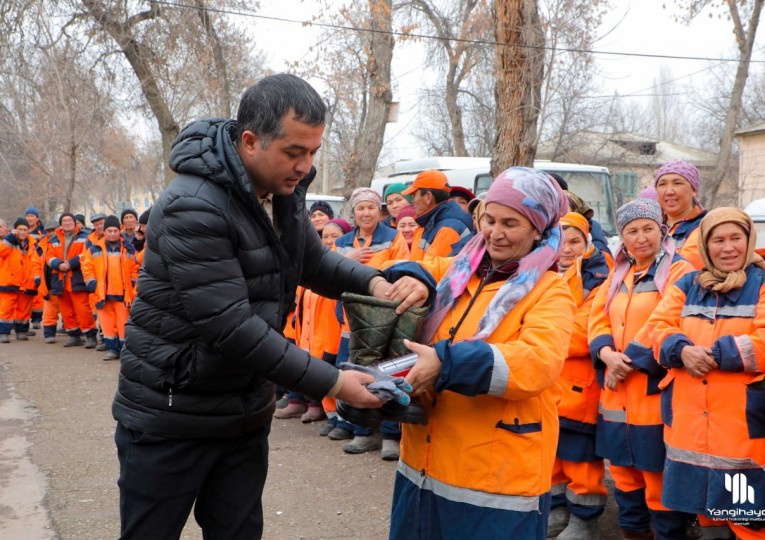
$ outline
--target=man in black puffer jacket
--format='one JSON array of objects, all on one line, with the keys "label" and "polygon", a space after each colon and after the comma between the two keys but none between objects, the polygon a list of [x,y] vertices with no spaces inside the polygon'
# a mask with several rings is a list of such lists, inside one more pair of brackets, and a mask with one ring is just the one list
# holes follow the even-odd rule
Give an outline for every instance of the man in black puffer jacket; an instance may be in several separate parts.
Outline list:
[{"label": "man in black puffer jacket", "polygon": [[304,80],[284,73],[263,79],[244,93],[236,121],[204,120],[187,125],[173,145],[169,165],[178,175],[151,208],[144,259],[128,326],[113,414],[118,423],[115,436],[120,464],[120,505],[122,538],[151,539],[178,538],[194,503],[196,518],[208,539],[260,538],[262,531],[261,496],[267,470],[268,436],[274,405],[274,382],[317,399],[329,394],[359,407],[380,407],[382,402],[364,388],[373,378],[353,371],[342,372],[293,345],[281,335],[298,283],[332,299],[347,291],[403,300],[400,310],[425,301],[429,291],[422,283],[405,277],[392,286],[377,271],[324,249],[307,215],[304,196],[315,173],[311,162],[321,143],[326,109],[320,97]]}]

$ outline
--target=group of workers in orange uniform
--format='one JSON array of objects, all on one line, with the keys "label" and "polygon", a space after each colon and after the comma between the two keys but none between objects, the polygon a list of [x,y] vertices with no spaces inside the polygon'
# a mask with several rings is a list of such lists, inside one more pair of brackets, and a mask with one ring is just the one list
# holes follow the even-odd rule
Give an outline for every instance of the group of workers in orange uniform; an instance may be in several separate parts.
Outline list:
[{"label": "group of workers in orange uniform", "polygon": [[[756,234],[752,221],[740,209],[722,208],[708,212],[698,201],[700,178],[697,168],[684,161],[671,161],[656,170],[654,185],[618,210],[617,223],[622,243],[613,255],[596,237],[597,225],[583,200],[566,190],[569,212],[529,230],[533,243],[515,259],[534,255],[557,227],[561,234],[555,262],[556,280],[546,274],[505,317],[505,326],[520,316],[508,342],[555,338],[536,333],[547,319],[568,313],[568,307],[552,303],[538,323],[531,315],[563,281],[573,302],[565,359],[559,366],[537,350],[535,360],[546,364],[543,371],[511,361],[498,338],[490,377],[481,382],[481,356],[492,356],[470,339],[494,344],[497,334],[476,333],[470,314],[477,304],[490,313],[491,298],[524,269],[521,261],[475,270],[480,279],[453,302],[448,348],[442,348],[438,333],[422,340],[436,340],[434,352],[451,379],[468,378],[460,383],[436,382],[428,426],[403,425],[403,442],[400,427],[381,425],[382,437],[339,418],[331,401],[305,404],[300,396],[284,395],[275,416],[313,422],[328,417],[319,434],[348,442],[343,449],[352,454],[383,448],[382,459],[400,459],[393,504],[391,538],[424,538],[437,531],[459,534],[462,500],[485,510],[479,517],[497,520],[507,508],[510,527],[528,538],[597,539],[607,496],[605,459],[612,479],[623,539],[681,539],[698,527],[703,538],[765,538],[765,514],[759,498],[765,491],[765,302],[765,263],[754,250]],[[426,170],[409,186],[391,185],[384,195],[390,217],[381,221],[382,200],[371,190],[359,187],[350,202],[356,227],[312,207],[312,218],[329,248],[381,269],[396,261],[416,261],[436,279],[454,274],[449,265],[463,257],[468,264],[475,229],[486,239],[487,253],[513,243],[511,233],[495,233],[502,218],[510,231],[534,202],[534,193],[514,206],[497,193],[486,216],[487,201],[469,197],[462,212],[442,173]],[[347,331],[335,303],[303,291],[297,306],[295,336],[299,344],[329,362],[347,358]],[[484,457],[500,469],[506,465],[496,452],[515,457],[515,472],[496,484],[487,464],[470,461],[481,445],[493,450]],[[496,427],[509,433],[481,442],[480,417],[468,418],[474,407],[479,415],[501,415]],[[447,431],[453,438],[441,464],[435,441]],[[555,402],[557,428],[550,435],[545,408]],[[409,217],[418,225],[413,232],[393,229]],[[462,356],[476,372],[459,376]],[[544,523],[517,517],[526,511],[544,517]],[[480,536],[480,519],[461,532]],[[448,424],[445,416],[452,405],[459,421]],[[513,210],[509,218],[497,213],[500,203]],[[463,430],[471,443],[462,448],[457,441]],[[413,521],[403,514],[420,504]],[[540,424],[543,434],[538,442],[533,438]],[[473,327],[462,336],[461,324]],[[554,350],[556,343],[536,344]],[[548,450],[533,450],[540,441]]]},{"label": "group of workers in orange uniform", "polygon": [[38,209],[31,207],[25,211],[25,217],[16,219],[11,230],[5,230],[0,245],[0,343],[9,343],[11,331],[15,331],[17,341],[26,341],[42,326],[45,343],[55,343],[60,322],[68,338],[63,347],[81,346],[106,351],[105,360],[118,360],[124,337],[124,329],[134,295],[148,212],[139,220],[135,210],[126,209],[120,218],[95,213],[91,218],[92,228],[85,228],[84,218],[65,211],[56,219],[42,221]]},{"label": "group of workers in orange uniform", "polygon": [[[699,202],[700,172],[687,161],[670,161],[656,171],[654,185],[616,211],[621,246],[612,255],[587,204],[547,173],[512,167],[497,177],[483,200],[460,188],[451,188],[441,171],[423,171],[410,186],[390,184],[383,197],[369,188],[356,188],[349,201],[354,225],[334,216],[329,204],[318,202],[308,211],[326,247],[388,273],[405,263],[423,283],[434,283],[434,299],[420,342],[409,346],[419,357],[407,379],[428,414],[427,425],[382,423],[379,434],[341,419],[331,398],[317,402],[287,391],[277,403],[276,419],[300,418],[306,423],[324,420],[319,434],[345,442],[344,452],[361,453],[380,449],[383,460],[398,460],[390,538],[489,537],[502,533],[521,538],[595,539],[607,498],[605,459],[613,481],[622,539],[682,539],[696,526],[703,538],[765,538],[765,334],[765,260],[755,251],[756,233],[752,220],[738,208],[704,209]],[[41,312],[46,342],[54,343],[59,312],[69,338],[65,346],[97,347],[96,319],[100,325],[107,359],[118,359],[146,233],[132,210],[121,217],[95,215],[91,233],[68,212],[45,226],[33,207],[9,229],[0,221],[0,343],[28,339],[32,314]],[[349,331],[341,304],[299,289],[292,323],[284,332],[313,356],[335,364],[347,360]]]}]

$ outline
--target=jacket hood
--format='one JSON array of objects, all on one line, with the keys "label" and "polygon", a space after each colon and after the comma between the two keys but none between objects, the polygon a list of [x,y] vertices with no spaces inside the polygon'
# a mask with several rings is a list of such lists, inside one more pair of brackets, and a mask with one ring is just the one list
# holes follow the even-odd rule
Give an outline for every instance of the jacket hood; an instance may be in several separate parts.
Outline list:
[{"label": "jacket hood", "polygon": [[236,149],[233,138],[236,121],[219,118],[196,120],[185,127],[173,143],[169,159],[169,166],[176,174],[188,174],[205,178],[227,188],[235,187],[246,193],[251,193],[251,185],[246,171]]},{"label": "jacket hood", "polygon": [[[247,198],[257,199],[248,174],[238,153],[234,140],[236,121],[230,119],[212,118],[195,121],[186,126],[173,143],[169,159],[169,167],[177,174],[187,174],[207,179],[227,189],[233,188]],[[302,179],[296,191],[304,195],[316,173],[315,168],[312,167],[310,172]]]}]

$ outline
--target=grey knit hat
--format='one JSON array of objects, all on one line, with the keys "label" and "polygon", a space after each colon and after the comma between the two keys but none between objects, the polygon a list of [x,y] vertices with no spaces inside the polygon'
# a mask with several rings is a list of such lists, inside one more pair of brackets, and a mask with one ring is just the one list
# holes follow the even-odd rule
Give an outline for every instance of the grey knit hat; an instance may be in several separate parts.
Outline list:
[{"label": "grey knit hat", "polygon": [[650,219],[657,222],[660,227],[662,224],[662,213],[659,204],[655,201],[648,199],[636,199],[621,206],[617,211],[617,226],[620,234],[629,222],[639,219]]}]

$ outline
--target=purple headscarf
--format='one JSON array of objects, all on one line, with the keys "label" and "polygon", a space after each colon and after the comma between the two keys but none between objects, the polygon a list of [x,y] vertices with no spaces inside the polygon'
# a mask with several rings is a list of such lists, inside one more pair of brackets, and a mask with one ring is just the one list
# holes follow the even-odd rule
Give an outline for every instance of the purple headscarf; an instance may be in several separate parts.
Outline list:
[{"label": "purple headscarf", "polygon": [[[568,200],[559,186],[551,177],[542,171],[521,167],[512,167],[495,178],[486,195],[485,203],[499,203],[521,213],[541,234],[541,239],[535,248],[520,260],[517,272],[503,284],[490,303],[478,326],[478,333],[471,339],[482,339],[490,336],[504,318],[531,290],[544,272],[548,270],[557,260],[561,243],[561,231],[558,220],[569,211]],[[480,231],[457,255],[438,286],[434,309],[425,324],[422,336],[423,342],[429,342],[442,321],[464,291],[483,258],[486,251],[486,242]]]},{"label": "purple headscarf", "polygon": [[[617,224],[620,235],[625,227],[631,222],[637,219],[649,219],[655,221],[659,226],[662,235],[661,248],[656,257],[657,268],[654,277],[654,281],[659,292],[662,297],[669,278],[669,272],[675,253],[675,245],[673,239],[669,236],[667,226],[662,223],[662,212],[658,203],[654,200],[638,198],[623,205],[617,211]],[[629,255],[622,240],[622,242],[616,252],[614,263],[613,279],[609,288],[605,309],[607,313],[611,303],[617,294],[634,261]]]},{"label": "purple headscarf", "polygon": [[687,180],[692,187],[695,193],[698,193],[700,188],[700,175],[698,169],[692,164],[686,161],[679,160],[665,162],[656,172],[654,179],[655,179],[654,186],[655,188],[661,176],[668,174],[678,174]]}]

